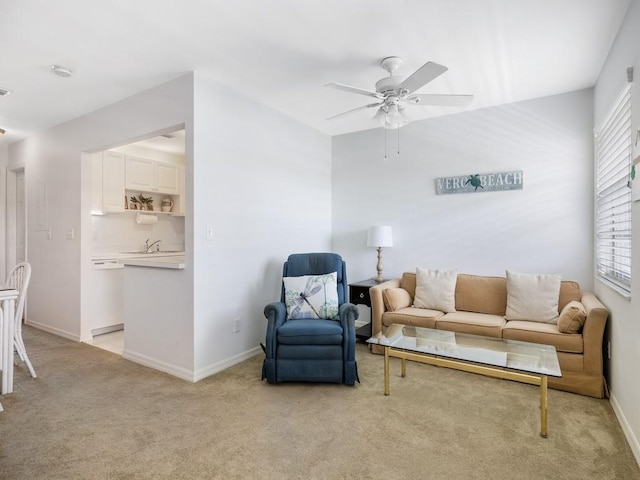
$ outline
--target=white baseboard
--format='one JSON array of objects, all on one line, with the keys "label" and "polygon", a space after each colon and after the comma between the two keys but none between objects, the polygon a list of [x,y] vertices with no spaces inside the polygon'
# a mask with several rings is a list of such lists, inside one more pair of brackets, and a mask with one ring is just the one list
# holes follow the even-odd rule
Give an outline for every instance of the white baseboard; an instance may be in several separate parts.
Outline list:
[{"label": "white baseboard", "polygon": [[204,368],[200,369],[196,372],[194,377],[196,382],[246,360],[262,353],[262,350],[259,346],[219,362],[214,363]]},{"label": "white baseboard", "polygon": [[637,437],[635,435],[614,395],[610,394],[610,402],[614,412],[623,430],[625,436],[639,466],[640,466],[640,444]]},{"label": "white baseboard", "polygon": [[134,352],[126,350],[123,351],[122,358],[169,374],[193,383],[197,382],[207,377],[255,356],[262,352],[261,348],[256,347],[248,351],[243,352],[227,359],[217,362],[195,372],[193,372],[187,369],[180,367]]},{"label": "white baseboard", "polygon": [[122,354],[122,358],[169,374],[190,382],[194,382],[194,377],[193,372],[187,369],[161,361],[139,353],[130,351],[125,349]]},{"label": "white baseboard", "polygon": [[76,342],[80,342],[81,340],[79,335],[47,325],[43,324],[27,319],[25,322],[25,324],[46,332],[51,333],[56,335]]}]

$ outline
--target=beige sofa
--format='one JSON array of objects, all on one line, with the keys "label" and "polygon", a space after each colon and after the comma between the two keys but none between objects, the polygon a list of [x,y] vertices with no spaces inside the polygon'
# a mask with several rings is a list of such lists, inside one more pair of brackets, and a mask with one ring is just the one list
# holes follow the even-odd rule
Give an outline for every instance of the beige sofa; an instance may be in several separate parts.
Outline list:
[{"label": "beige sofa", "polygon": [[[609,310],[591,293],[581,291],[578,282],[561,281],[558,308],[559,312],[571,301],[580,301],[588,314],[581,332],[573,334],[560,332],[556,324],[517,320],[505,321],[507,302],[507,278],[458,274],[455,289],[455,312],[449,313],[412,306],[416,288],[416,274],[407,272],[399,279],[390,280],[370,288],[372,311],[372,334],[384,333],[387,327],[395,323],[489,336],[552,345],[557,349],[562,378],[549,378],[549,387],[599,398],[604,398],[606,388],[603,372],[603,336]],[[382,347],[372,346],[373,353],[383,353]]]}]

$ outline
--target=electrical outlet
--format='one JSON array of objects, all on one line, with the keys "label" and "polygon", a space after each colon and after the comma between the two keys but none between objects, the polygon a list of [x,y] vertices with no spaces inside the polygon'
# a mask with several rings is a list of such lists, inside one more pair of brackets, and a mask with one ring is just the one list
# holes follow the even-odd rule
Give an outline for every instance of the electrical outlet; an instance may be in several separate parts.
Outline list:
[{"label": "electrical outlet", "polygon": [[236,319],[234,319],[234,332],[236,333],[240,332],[240,319],[238,318]]},{"label": "electrical outlet", "polygon": [[206,228],[206,240],[208,241],[212,241],[213,239],[214,234],[213,233],[213,229],[211,226],[207,225]]}]

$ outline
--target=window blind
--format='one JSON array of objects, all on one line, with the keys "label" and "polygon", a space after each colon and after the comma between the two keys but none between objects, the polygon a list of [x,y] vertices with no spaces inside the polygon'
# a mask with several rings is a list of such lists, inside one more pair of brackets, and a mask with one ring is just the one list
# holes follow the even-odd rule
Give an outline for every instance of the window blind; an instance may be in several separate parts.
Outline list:
[{"label": "window blind", "polygon": [[601,126],[595,133],[596,183],[596,221],[595,234],[597,275],[627,295],[631,293],[631,189],[629,183],[630,161],[632,144],[631,133],[631,84],[627,84],[617,99]]}]

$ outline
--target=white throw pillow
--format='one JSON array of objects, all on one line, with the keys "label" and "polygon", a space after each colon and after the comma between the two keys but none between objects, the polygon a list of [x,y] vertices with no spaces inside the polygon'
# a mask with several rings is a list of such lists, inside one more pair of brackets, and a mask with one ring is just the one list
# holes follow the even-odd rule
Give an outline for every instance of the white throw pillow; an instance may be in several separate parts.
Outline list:
[{"label": "white throw pillow", "polygon": [[560,275],[544,274],[525,274],[507,271],[507,302],[505,319],[510,320],[523,320],[556,324],[558,317],[558,305],[561,279]]},{"label": "white throw pillow", "polygon": [[294,277],[287,277],[283,278],[285,289],[285,301],[287,309],[287,314],[290,319],[315,319],[319,318],[324,319],[331,319],[337,316],[339,312],[339,302],[337,290],[337,273],[333,272],[329,274]]},{"label": "white throw pillow", "polygon": [[457,269],[449,270],[430,270],[419,267],[416,268],[416,288],[414,302],[414,307],[439,310],[448,313],[455,312],[455,290],[457,278]]}]

